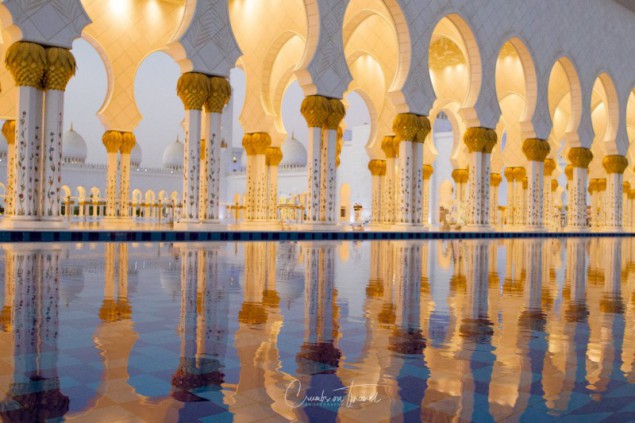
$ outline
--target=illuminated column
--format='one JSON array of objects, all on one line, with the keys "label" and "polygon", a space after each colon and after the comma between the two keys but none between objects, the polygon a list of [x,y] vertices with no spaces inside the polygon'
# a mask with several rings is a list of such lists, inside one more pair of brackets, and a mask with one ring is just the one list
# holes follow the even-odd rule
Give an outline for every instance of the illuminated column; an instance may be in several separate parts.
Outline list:
[{"label": "illuminated column", "polygon": [[455,202],[459,213],[461,218],[464,218],[464,212],[466,205],[467,200],[466,196],[466,184],[468,181],[468,169],[454,169],[451,175],[455,183]]},{"label": "illuminated column", "polygon": [[431,221],[430,208],[431,197],[430,182],[431,176],[433,175],[434,169],[431,165],[424,165],[423,168],[423,217],[422,224],[425,226],[429,226]]},{"label": "illuminated column", "polygon": [[606,214],[607,208],[611,206],[609,206],[606,201],[607,179],[603,178],[598,179],[597,192],[597,196],[598,210],[597,212],[598,228],[605,226]]},{"label": "illuminated column", "polygon": [[136,143],[136,139],[133,133],[127,132],[122,132],[122,141],[120,147],[120,159],[119,212],[120,219],[130,219],[130,154]]},{"label": "illuminated column", "polygon": [[515,221],[516,211],[515,212],[516,200],[515,198],[516,194],[515,185],[514,167],[507,167],[504,172],[504,176],[507,182],[507,199],[506,222],[507,226],[511,226],[515,225]]},{"label": "illuminated column", "polygon": [[395,223],[401,225],[420,225],[422,219],[423,195],[423,143],[431,129],[428,117],[407,113],[396,115],[393,125],[393,130],[396,134],[395,141],[398,159],[397,172],[396,214]]},{"label": "illuminated column", "polygon": [[502,175],[498,173],[490,173],[490,214],[491,224],[495,226],[500,224],[498,209],[499,205],[499,188],[502,181]]},{"label": "illuminated column", "polygon": [[591,227],[595,228],[599,227],[600,204],[598,204],[598,193],[599,179],[590,179],[588,186],[588,192],[591,199]]},{"label": "illuminated column", "polygon": [[395,173],[396,167],[397,145],[394,136],[386,136],[382,141],[382,150],[384,151],[386,158],[385,162],[386,168],[386,172],[383,185],[382,186],[382,214],[381,218],[383,223],[395,223],[395,210],[396,200],[395,196],[396,184],[396,175]]},{"label": "illuminated column", "polygon": [[553,173],[556,167],[556,162],[552,159],[545,159],[544,166],[543,205],[544,226],[548,229],[553,229],[553,200],[552,189]]},{"label": "illuminated column", "polygon": [[[202,219],[206,212],[207,202],[207,172],[206,143],[204,137],[200,141],[200,145],[199,178],[199,217]],[[203,126],[202,131],[205,132],[205,128]]]},{"label": "illuminated column", "polygon": [[75,73],[75,60],[71,52],[62,48],[52,47],[46,49],[47,62],[43,82],[43,88],[46,92],[44,98],[43,141],[43,165],[41,171],[43,188],[41,193],[42,197],[42,220],[61,222],[63,219],[61,215],[61,182],[63,118],[64,114],[64,93],[67,83]]},{"label": "illuminated column", "polygon": [[15,142],[16,168],[14,202],[10,219],[16,221],[32,221],[37,219],[39,208],[39,184],[41,164],[40,150],[41,146],[42,106],[43,97],[42,82],[47,62],[47,57],[45,49],[37,44],[25,42],[15,42],[7,51],[5,61],[7,69],[11,72],[18,90],[18,111]]},{"label": "illuminated column", "polygon": [[231,97],[231,87],[227,78],[217,77],[210,77],[210,93],[205,103],[206,116],[207,116],[206,132],[204,135],[204,140],[206,155],[206,160],[205,173],[202,177],[206,184],[204,206],[204,212],[200,217],[204,223],[214,224],[220,222],[220,190],[221,168],[221,134],[222,114],[225,107],[229,102]]},{"label": "illuminated column", "polygon": [[16,127],[15,120],[6,120],[2,127],[2,132],[8,144],[7,159],[7,184],[5,198],[5,215],[10,216],[14,214],[13,209],[15,201],[15,187],[17,170],[16,147],[15,143],[16,133]]},{"label": "illuminated column", "polygon": [[267,219],[271,221],[277,221],[278,191],[278,177],[279,165],[283,158],[283,153],[279,147],[270,147],[265,151],[266,158],[267,180],[268,182],[266,187],[267,191]]},{"label": "illuminated column", "polygon": [[372,223],[377,224],[383,221],[383,208],[384,204],[382,200],[382,179],[385,178],[386,170],[386,161],[382,160],[371,160],[368,165],[368,168],[371,174],[372,182]]},{"label": "illuminated column", "polygon": [[524,221],[524,186],[523,182],[526,177],[526,169],[519,167],[515,167],[513,173],[514,171],[514,193],[515,191],[514,199],[515,203],[514,208],[514,225],[519,226],[523,225]]},{"label": "illuminated column", "polygon": [[557,179],[552,179],[551,184],[551,190],[550,194],[551,194],[549,198],[551,202],[551,207],[552,229],[556,229],[560,228],[561,224],[561,210],[556,208],[554,196],[559,187],[559,183]]},{"label": "illuminated column", "polygon": [[301,112],[307,122],[309,129],[307,145],[307,172],[308,178],[306,208],[307,206],[307,222],[312,224],[320,222],[320,208],[321,194],[322,172],[322,148],[323,128],[326,124],[331,110],[331,106],[329,101],[326,97],[316,95],[306,97],[303,101],[301,108]]},{"label": "illuminated column", "polygon": [[337,223],[336,202],[337,178],[336,170],[338,165],[337,162],[339,155],[338,149],[341,151],[341,144],[338,148],[339,139],[340,124],[346,113],[345,108],[341,100],[335,99],[329,99],[329,106],[330,110],[323,129],[323,136],[321,152],[321,183],[320,206],[320,221],[332,225]]},{"label": "illuminated column", "polygon": [[177,85],[177,93],[184,105],[185,111],[185,132],[183,174],[183,206],[181,218],[181,223],[197,223],[199,219],[199,191],[200,173],[199,169],[200,159],[200,143],[202,128],[202,110],[203,106],[210,96],[211,87],[209,78],[205,75],[200,73],[189,72],[181,75]]},{"label": "illuminated column", "polygon": [[247,201],[246,220],[252,222],[262,222],[267,220],[267,177],[266,152],[271,144],[271,139],[268,133],[252,133],[244,135],[243,142],[243,146],[248,156],[247,165]]},{"label": "illuminated column", "polygon": [[586,194],[588,167],[593,157],[593,155],[590,149],[581,147],[574,147],[569,151],[568,158],[572,166],[572,180],[569,185],[569,214],[570,218],[567,223],[567,229],[574,231],[580,231],[588,228],[587,221],[587,213]]},{"label": "illuminated column", "polygon": [[497,142],[497,134],[493,129],[477,128],[468,128],[464,135],[464,141],[467,146],[469,151],[468,178],[468,187],[469,197],[467,206],[468,208],[468,227],[472,229],[486,229],[490,228],[490,175],[491,153]]},{"label": "illuminated column", "polygon": [[528,161],[527,166],[528,189],[526,204],[525,224],[528,230],[544,230],[544,211],[543,207],[544,197],[544,188],[545,160],[551,150],[548,142],[544,140],[535,138],[525,139],[523,146],[523,151]]},{"label": "illuminated column", "polygon": [[622,219],[623,213],[623,197],[622,188],[623,174],[628,165],[628,161],[626,157],[619,155],[611,155],[604,158],[602,164],[608,175],[607,180],[607,189],[605,199],[605,220],[604,224],[606,229],[619,231],[623,229],[623,223]]},{"label": "illuminated column", "polygon": [[623,182],[622,187],[622,202],[623,206],[622,215],[622,219],[623,228],[630,228],[632,224],[631,221],[631,203],[629,200],[629,194],[631,186],[629,182]]},{"label": "illuminated column", "polygon": [[628,198],[629,202],[630,220],[631,224],[631,228],[635,228],[635,189],[630,189],[629,192]]},{"label": "illuminated column", "polygon": [[105,132],[102,139],[107,151],[107,170],[106,193],[106,218],[115,218],[117,215],[117,181],[118,155],[123,139],[122,134],[118,131],[114,131],[110,130]]}]

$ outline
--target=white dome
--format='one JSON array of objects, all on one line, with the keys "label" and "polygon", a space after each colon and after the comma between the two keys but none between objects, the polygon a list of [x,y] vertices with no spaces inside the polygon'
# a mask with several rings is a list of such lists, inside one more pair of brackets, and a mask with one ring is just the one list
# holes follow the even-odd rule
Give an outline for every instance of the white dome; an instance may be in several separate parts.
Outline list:
[{"label": "white dome", "polygon": [[134,169],[139,167],[142,160],[142,151],[140,147],[138,142],[136,142],[135,145],[132,150],[130,156],[130,161],[131,165]]},{"label": "white dome", "polygon": [[63,144],[62,148],[63,154],[63,161],[71,163],[84,163],[87,157],[87,145],[83,137],[73,129],[73,125],[63,136]]},{"label": "white dome", "polygon": [[307,164],[307,152],[305,148],[292,134],[291,138],[285,141],[281,147],[283,158],[280,164],[280,167],[305,167]]},{"label": "white dome", "polygon": [[182,169],[183,165],[184,157],[184,146],[177,137],[176,141],[168,145],[164,151],[163,158],[163,166],[166,168],[175,170]]}]

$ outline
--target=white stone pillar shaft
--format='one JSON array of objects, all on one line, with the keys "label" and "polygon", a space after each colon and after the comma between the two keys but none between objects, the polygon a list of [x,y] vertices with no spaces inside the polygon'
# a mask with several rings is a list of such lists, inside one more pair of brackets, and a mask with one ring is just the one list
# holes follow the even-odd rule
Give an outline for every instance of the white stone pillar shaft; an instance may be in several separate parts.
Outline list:
[{"label": "white stone pillar shaft", "polygon": [[527,189],[526,223],[527,227],[534,229],[543,228],[544,222],[543,204],[544,198],[543,193],[544,171],[544,162],[532,161],[528,161],[527,164],[528,190]]},{"label": "white stone pillar shaft", "polygon": [[201,124],[201,110],[186,110],[185,121],[185,126],[186,130],[185,134],[183,176],[183,201],[182,222],[191,223],[199,222],[199,210],[198,206],[199,200],[199,175]]},{"label": "white stone pillar shaft", "polygon": [[322,160],[321,167],[321,174],[320,217],[321,221],[333,224],[337,222],[336,203],[337,175],[336,170],[337,136],[337,130],[328,129],[322,134],[325,138],[322,144],[321,155]]},{"label": "white stone pillar shaft", "polygon": [[278,191],[278,175],[279,167],[271,165],[272,166],[267,166],[267,177],[269,182],[267,186],[268,194],[268,220],[277,221]]},{"label": "white stone pillar shaft", "polygon": [[52,220],[57,221],[61,220],[61,182],[62,176],[61,172],[62,160],[62,140],[64,105],[64,91],[58,90],[47,90],[44,100],[45,104],[44,111],[43,141],[44,145],[43,156],[42,181],[43,191],[43,211],[42,216],[43,220]]},{"label": "white stone pillar shaft", "polygon": [[268,202],[267,193],[267,173],[266,158],[265,154],[257,154],[252,157],[252,162],[254,170],[252,175],[255,192],[254,191],[253,202],[252,219],[258,221],[263,221],[267,219]]},{"label": "white stone pillar shaft", "polygon": [[371,175],[372,185],[372,223],[380,223],[383,217],[382,214],[382,181],[383,177],[379,175]]},{"label": "white stone pillar shaft", "polygon": [[553,228],[553,218],[552,195],[551,187],[552,175],[544,175],[543,196],[543,220],[545,228]]},{"label": "white stone pillar shaft", "polygon": [[221,130],[222,114],[218,113],[208,113],[209,120],[208,125],[209,134],[205,138],[206,144],[206,170],[207,188],[206,192],[207,196],[206,201],[205,215],[201,218],[208,222],[218,222],[220,219],[220,188],[221,166]]},{"label": "white stone pillar shaft", "polygon": [[413,221],[413,170],[413,150],[411,141],[402,140],[399,144],[397,184],[398,183],[396,214],[396,223],[401,224],[411,224]]},{"label": "white stone pillar shaft", "polygon": [[307,221],[313,223],[320,222],[320,213],[321,181],[322,167],[321,163],[322,159],[322,128],[316,127],[309,127],[307,155],[307,173],[308,177],[307,204]]},{"label": "white stone pillar shaft", "polygon": [[423,182],[423,218],[422,222],[424,226],[429,226],[431,221],[430,199],[431,195],[430,182],[430,178],[425,178]]},{"label": "white stone pillar shaft", "polygon": [[107,161],[106,206],[106,217],[117,217],[117,184],[118,152],[107,152]]},{"label": "white stone pillar shaft", "polygon": [[573,177],[569,184],[569,218],[567,223],[569,228],[574,229],[578,229],[587,227],[586,216],[587,218],[586,201],[587,177],[587,169],[583,168],[575,167],[573,169]]},{"label": "white stone pillar shaft", "polygon": [[6,208],[5,215],[10,216],[15,214],[14,209],[16,200],[15,196],[16,190],[17,164],[16,155],[17,151],[15,142],[8,145],[7,182],[7,189],[5,199],[5,206]]},{"label": "white stone pillar shaft", "polygon": [[479,152],[473,152],[469,154],[468,186],[469,197],[467,206],[468,208],[468,224],[471,226],[489,226],[490,222],[490,215],[489,217],[490,205],[489,191],[490,183],[490,154]]},{"label": "white stone pillar shaft", "polygon": [[384,183],[382,186],[382,221],[385,223],[395,223],[395,203],[396,205],[395,197],[396,177],[395,173],[396,167],[395,158],[386,158],[386,175],[384,179]]},{"label": "white stone pillar shaft", "polygon": [[420,142],[412,143],[412,161],[413,165],[412,176],[412,197],[413,201],[412,210],[412,222],[416,225],[420,225],[425,222],[423,221],[424,211],[424,190],[423,183],[424,185],[423,164],[423,143]]},{"label": "white stone pillar shaft", "polygon": [[120,199],[119,212],[120,217],[125,218],[130,218],[130,153],[122,153],[120,157],[120,190],[119,195]]},{"label": "white stone pillar shaft", "polygon": [[499,195],[499,187],[490,185],[490,220],[492,225],[498,225],[499,223],[498,213]]},{"label": "white stone pillar shaft", "polygon": [[605,225],[607,229],[620,230],[622,227],[622,215],[623,211],[622,194],[622,187],[623,175],[620,173],[609,173],[607,177],[607,185],[605,197]]}]

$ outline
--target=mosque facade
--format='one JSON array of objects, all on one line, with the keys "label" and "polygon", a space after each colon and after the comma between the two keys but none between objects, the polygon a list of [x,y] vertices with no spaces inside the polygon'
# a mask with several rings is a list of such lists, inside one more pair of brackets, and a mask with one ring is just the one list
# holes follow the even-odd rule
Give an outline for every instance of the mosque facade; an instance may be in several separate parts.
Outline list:
[{"label": "mosque facade", "polygon": [[[63,140],[64,90],[77,68],[71,49],[73,40],[82,37],[97,49],[108,70],[108,96],[97,115],[104,127],[105,170],[99,172],[104,225],[129,225],[137,191],[145,189],[140,176],[135,189],[135,130],[142,118],[135,101],[133,77],[143,59],[153,51],[165,51],[179,64],[182,74],[175,88],[184,106],[183,160],[168,160],[165,169],[155,169],[154,184],[173,202],[175,228],[207,231],[221,228],[231,210],[246,228],[279,228],[282,211],[301,230],[334,230],[357,209],[356,223],[362,221],[362,206],[369,226],[378,230],[425,230],[434,225],[478,231],[498,228],[516,230],[620,231],[635,224],[634,154],[635,120],[635,44],[624,41],[635,38],[635,9],[625,1],[495,1],[305,0],[197,1],[171,0],[61,0],[54,2],[7,0],[0,4],[4,64],[0,66],[0,112],[7,149],[5,228],[57,227],[66,225],[63,213],[71,184],[65,183],[64,173],[82,165],[73,154],[81,150],[69,137],[67,154]],[[297,80],[305,95],[300,111],[308,128],[305,169],[295,163],[302,153],[282,123],[281,102],[287,87]],[[222,135],[233,94],[228,72],[237,66],[246,74],[246,97],[238,120],[245,134],[240,143]],[[367,142],[348,142],[342,122],[347,110],[346,94],[356,91],[367,104],[371,120],[365,129],[349,128]]]}]

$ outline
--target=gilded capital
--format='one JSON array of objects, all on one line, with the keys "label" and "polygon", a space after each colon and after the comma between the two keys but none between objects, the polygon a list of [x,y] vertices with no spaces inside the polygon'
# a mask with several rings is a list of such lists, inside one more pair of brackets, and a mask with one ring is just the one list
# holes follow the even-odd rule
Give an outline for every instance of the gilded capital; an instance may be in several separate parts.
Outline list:
[{"label": "gilded capital", "polygon": [[512,167],[506,167],[504,171],[504,175],[508,183],[512,183],[514,180],[514,168]]},{"label": "gilded capital", "polygon": [[608,174],[623,174],[628,166],[628,160],[625,156],[619,155],[608,155],[603,159],[602,164],[604,168]]},{"label": "gilded capital", "polygon": [[635,199],[635,189],[631,189],[629,192],[628,197],[628,199]]},{"label": "gilded capital", "polygon": [[243,145],[248,155],[264,155],[267,149],[271,144],[271,138],[268,133],[254,133],[250,134],[245,134],[243,141]]},{"label": "gilded capital", "polygon": [[268,147],[265,152],[266,160],[266,165],[276,167],[280,164],[283,158],[283,153],[279,147]]},{"label": "gilded capital", "polygon": [[6,120],[3,125],[2,128],[2,133],[7,141],[7,145],[11,145],[15,143],[15,132],[16,128],[15,124],[15,120]]},{"label": "gilded capital", "polygon": [[554,192],[556,191],[559,185],[558,181],[556,179],[552,179],[551,184],[551,191]]},{"label": "gilded capital", "polygon": [[338,99],[329,99],[329,103],[330,109],[325,125],[327,129],[331,130],[335,130],[339,129],[340,125],[346,114],[346,110],[342,101]]},{"label": "gilded capital", "polygon": [[209,98],[211,89],[209,77],[201,73],[189,72],[181,75],[177,83],[177,94],[182,101],[186,110],[202,110],[203,106]]},{"label": "gilded capital", "polygon": [[381,147],[384,152],[386,156],[386,158],[396,158],[397,154],[397,147],[395,141],[395,137],[393,136],[385,136],[382,141]]},{"label": "gilded capital", "polygon": [[497,173],[491,173],[490,176],[490,185],[493,187],[499,187],[502,182],[503,178],[501,174]]},{"label": "gilded capital", "polygon": [[573,165],[570,164],[565,167],[565,174],[568,181],[571,181],[573,178]]},{"label": "gilded capital", "polygon": [[303,101],[301,107],[301,112],[307,122],[308,126],[312,128],[321,128],[325,126],[329,117],[331,110],[331,104],[328,98],[317,95],[307,96]]},{"label": "gilded capital", "polygon": [[121,145],[123,137],[121,132],[112,130],[108,130],[110,131],[106,131],[102,137],[102,141],[105,146],[108,153],[117,153]]},{"label": "gilded capital", "polygon": [[522,186],[524,190],[528,189],[528,177],[525,176],[522,180]]},{"label": "gilded capital", "polygon": [[548,155],[550,151],[550,146],[548,142],[544,140],[536,138],[529,138],[524,141],[522,148],[523,152],[528,160],[538,162],[544,162]]},{"label": "gilded capital", "polygon": [[517,182],[522,182],[523,180],[526,176],[526,171],[524,168],[520,167],[514,167],[513,169],[514,180]]},{"label": "gilded capital", "polygon": [[371,160],[368,165],[368,168],[372,176],[381,176],[383,171],[384,175],[386,166],[385,161],[381,160]]},{"label": "gilded capital", "polygon": [[622,187],[623,185],[623,192],[624,194],[628,194],[630,190],[631,186],[632,185],[628,182],[623,182]]},{"label": "gilded capital", "polygon": [[597,180],[597,188],[598,192],[602,192],[606,191],[607,185],[607,180],[604,178],[602,178]]},{"label": "gilded capital", "polygon": [[598,184],[599,180],[597,179],[591,179],[589,182],[588,190],[589,194],[592,194],[598,191]]},{"label": "gilded capital", "polygon": [[422,121],[420,120],[418,115],[410,113],[403,113],[396,116],[393,123],[393,130],[396,134],[395,141],[397,143],[404,141],[408,141],[413,142],[417,141],[417,136],[422,129]]},{"label": "gilded capital", "polygon": [[423,116],[421,115],[418,117],[420,121],[420,128],[417,134],[415,142],[422,143],[424,143],[428,135],[431,131],[431,125],[430,121],[427,116]]},{"label": "gilded capital", "polygon": [[463,137],[464,141],[468,148],[469,152],[477,152],[491,154],[497,142],[497,135],[495,131],[491,129],[479,127],[475,127],[473,128],[468,128]]},{"label": "gilded capital", "polygon": [[64,91],[71,78],[75,75],[76,69],[76,63],[73,54],[67,49],[55,47],[46,48],[46,55],[47,59],[43,82],[43,88],[47,90],[55,90]]},{"label": "gilded capital", "polygon": [[204,104],[206,109],[210,113],[222,113],[225,106],[229,103],[231,96],[231,86],[228,80],[222,77],[210,77],[209,80],[210,89],[209,94]]},{"label": "gilded capital", "polygon": [[556,168],[556,164],[554,160],[552,159],[546,159],[544,163],[544,175],[547,176],[552,176],[552,175]]},{"label": "gilded capital", "polygon": [[433,166],[425,164],[424,163],[423,170],[423,174],[424,180],[428,180],[433,175],[434,171],[434,170]]},{"label": "gilded capital", "polygon": [[25,86],[37,88],[42,88],[42,80],[47,62],[46,50],[39,44],[27,42],[16,42],[10,46],[6,53],[5,60],[6,67],[11,73],[15,81],[16,86]]},{"label": "gilded capital", "polygon": [[568,156],[569,160],[573,166],[573,167],[587,169],[589,165],[593,158],[593,154],[590,149],[581,147],[575,147],[570,149]]},{"label": "gilded capital", "polygon": [[336,143],[336,168],[340,167],[341,161],[341,155],[344,144],[343,136],[344,132],[341,126],[338,126],[337,130]]},{"label": "gilded capital", "polygon": [[134,134],[130,132],[122,132],[122,138],[120,146],[120,150],[121,154],[130,154],[136,143],[136,138]]},{"label": "gilded capital", "polygon": [[467,169],[454,169],[452,173],[452,177],[454,181],[458,184],[467,183],[469,175]]}]

